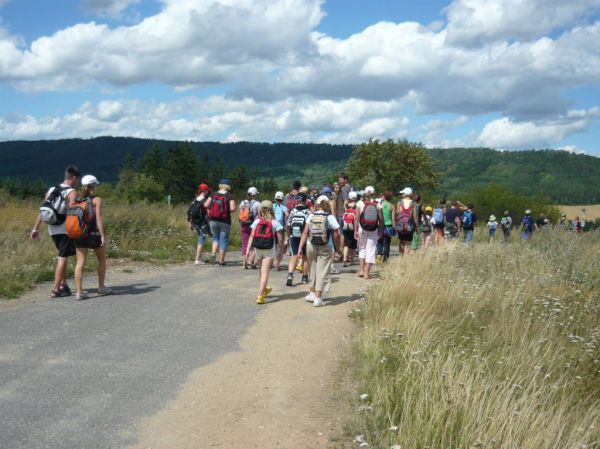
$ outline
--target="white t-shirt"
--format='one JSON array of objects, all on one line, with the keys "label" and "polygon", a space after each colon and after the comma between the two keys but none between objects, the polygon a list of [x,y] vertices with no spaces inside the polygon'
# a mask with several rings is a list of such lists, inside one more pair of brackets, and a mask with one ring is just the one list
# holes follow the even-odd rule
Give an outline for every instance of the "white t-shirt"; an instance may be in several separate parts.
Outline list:
[{"label": "white t-shirt", "polygon": [[[63,222],[62,224],[48,225],[48,231],[50,235],[55,235],[66,234],[66,224]],[[65,210],[57,212],[61,213],[66,213],[68,206],[68,201],[67,197],[74,189],[68,185],[63,183],[59,186],[66,188],[60,193],[65,199]],[[55,187],[51,187],[46,194],[46,199],[54,191]]]}]

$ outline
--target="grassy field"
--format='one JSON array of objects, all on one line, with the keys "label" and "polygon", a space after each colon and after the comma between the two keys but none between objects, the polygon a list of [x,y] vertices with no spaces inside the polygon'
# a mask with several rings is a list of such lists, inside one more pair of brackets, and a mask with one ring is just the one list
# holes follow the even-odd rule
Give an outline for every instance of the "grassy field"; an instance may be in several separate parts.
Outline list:
[{"label": "grassy field", "polygon": [[524,244],[479,244],[469,249],[460,244],[393,261],[364,303],[351,313],[365,327],[356,346],[356,381],[359,386],[353,406],[356,411],[348,432],[375,448],[401,447],[406,449],[511,448],[531,449],[552,448],[600,448],[600,256],[600,232],[580,235],[556,232],[536,235],[535,241]]},{"label": "grassy field", "polygon": [[588,220],[600,219],[600,205],[586,205],[582,206],[558,206],[561,211],[567,214],[567,219],[572,219],[576,216],[582,217],[582,209],[586,209],[586,215]]},{"label": "grassy field", "polygon": [[[163,263],[194,260],[195,250],[196,234],[189,230],[186,219],[187,206],[177,206],[172,208],[162,205],[141,203],[136,205],[112,204],[108,201],[105,207],[108,257]],[[10,200],[0,206],[0,297],[14,298],[36,283],[53,279],[56,250],[43,224],[40,240],[35,241],[29,240],[29,233],[35,220],[39,204],[35,202],[19,202]],[[230,239],[232,249],[239,247],[239,228],[235,223]],[[94,270],[94,257],[90,257],[87,269]]]}]

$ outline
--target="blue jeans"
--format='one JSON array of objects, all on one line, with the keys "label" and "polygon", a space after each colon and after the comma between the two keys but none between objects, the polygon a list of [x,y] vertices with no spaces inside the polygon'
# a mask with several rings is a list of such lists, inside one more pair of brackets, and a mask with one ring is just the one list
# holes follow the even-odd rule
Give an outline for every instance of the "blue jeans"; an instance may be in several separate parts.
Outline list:
[{"label": "blue jeans", "polygon": [[467,244],[472,242],[473,240],[473,235],[474,231],[472,229],[468,230],[467,229],[463,229],[464,235],[464,242],[467,243]]},{"label": "blue jeans", "polygon": [[218,242],[219,251],[227,251],[229,240],[229,235],[231,227],[231,224],[226,223],[213,220],[209,223],[213,240]]},{"label": "blue jeans", "polygon": [[521,236],[521,240],[529,240],[531,237],[532,233],[528,231],[522,231]]}]

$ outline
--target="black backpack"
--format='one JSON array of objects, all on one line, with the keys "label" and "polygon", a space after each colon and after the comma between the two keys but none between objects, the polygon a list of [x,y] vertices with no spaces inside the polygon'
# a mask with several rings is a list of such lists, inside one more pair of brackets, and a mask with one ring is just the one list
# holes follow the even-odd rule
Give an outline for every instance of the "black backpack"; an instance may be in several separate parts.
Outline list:
[{"label": "black backpack", "polygon": [[188,216],[188,221],[194,224],[199,225],[203,224],[206,220],[206,212],[204,208],[204,204],[206,200],[206,198],[201,201],[194,199],[187,212]]}]

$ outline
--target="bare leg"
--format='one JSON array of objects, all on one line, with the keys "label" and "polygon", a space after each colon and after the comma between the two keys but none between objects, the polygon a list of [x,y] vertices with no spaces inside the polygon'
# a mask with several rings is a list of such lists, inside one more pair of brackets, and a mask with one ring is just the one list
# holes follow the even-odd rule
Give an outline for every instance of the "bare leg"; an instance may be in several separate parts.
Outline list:
[{"label": "bare leg", "polygon": [[364,279],[369,279],[371,278],[370,274],[372,265],[371,263],[365,263],[364,262],[365,260],[366,259],[361,259],[361,263],[364,263],[365,269],[364,267]]},{"label": "bare leg", "polygon": [[364,276],[365,274],[365,259],[363,258],[359,258],[360,264],[359,272],[359,276]]},{"label": "bare leg", "polygon": [[101,247],[94,250],[98,261],[98,281],[99,289],[105,289],[106,263],[106,251],[105,247]]},{"label": "bare leg", "polygon": [[259,295],[262,295],[268,283],[270,267],[271,266],[272,258],[268,257],[263,257],[260,263],[260,270],[259,291]]},{"label": "bare leg", "polygon": [[66,279],[67,258],[63,257],[58,257],[55,272],[53,287],[53,291],[58,291],[63,283],[65,283]]},{"label": "bare leg", "polygon": [[76,248],[77,259],[75,271],[75,284],[77,293],[80,294],[83,292],[82,282],[83,276],[83,271],[86,259],[87,253],[87,248]]}]

